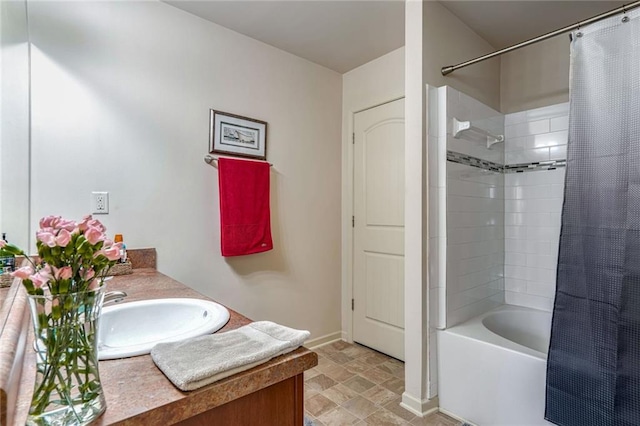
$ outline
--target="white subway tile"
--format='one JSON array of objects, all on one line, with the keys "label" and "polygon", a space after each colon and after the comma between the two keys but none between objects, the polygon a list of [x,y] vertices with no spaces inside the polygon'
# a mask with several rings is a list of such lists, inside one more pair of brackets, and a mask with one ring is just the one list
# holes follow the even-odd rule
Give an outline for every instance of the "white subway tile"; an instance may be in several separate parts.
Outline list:
[{"label": "white subway tile", "polygon": [[524,136],[526,137],[515,137],[509,138],[505,140],[505,152],[523,150],[531,148],[527,142],[530,137]]},{"label": "white subway tile", "polygon": [[569,116],[567,115],[565,116],[558,117],[550,119],[550,129],[553,133],[553,131],[563,130],[567,130],[569,126]]},{"label": "white subway tile", "polygon": [[505,301],[507,304],[530,307],[531,308],[543,310],[551,312],[553,307],[553,299],[549,298],[543,297],[522,293],[507,291],[505,294]]},{"label": "white subway tile", "polygon": [[512,113],[505,115],[505,120],[504,122],[505,126],[510,126],[515,124],[522,123],[528,121],[527,118],[527,111],[522,111],[520,112]]},{"label": "white subway tile", "polygon": [[545,269],[553,270],[555,271],[557,263],[557,256],[553,256],[549,254],[526,254],[525,257],[526,266],[531,267],[535,267]]},{"label": "white subway tile", "polygon": [[532,295],[545,297],[550,299],[555,297],[555,291],[556,289],[555,282],[551,283],[547,282],[536,282],[528,281],[527,284],[526,293]]},{"label": "white subway tile", "polygon": [[529,269],[525,266],[509,265],[505,265],[504,271],[505,278],[513,278],[523,280],[529,279]]},{"label": "white subway tile", "polygon": [[528,253],[528,245],[527,241],[512,239],[505,239],[505,252]]},{"label": "white subway tile", "polygon": [[530,121],[509,126],[505,126],[505,138],[523,137],[524,136],[546,133],[550,132],[550,126],[549,119],[542,119],[544,120]]},{"label": "white subway tile", "polygon": [[569,113],[569,104],[567,101],[566,103],[556,104],[552,105],[529,110],[526,111],[527,119],[528,121],[532,121],[542,119],[548,119],[560,116],[567,116]]},{"label": "white subway tile", "polygon": [[505,265],[520,266],[527,266],[527,254],[523,253],[513,252],[505,252]]},{"label": "white subway tile", "polygon": [[560,131],[554,132],[534,135],[526,139],[526,145],[524,149],[529,149],[545,147],[552,147],[562,145],[566,145],[568,140],[568,131]]},{"label": "white subway tile", "polygon": [[525,239],[527,236],[527,230],[525,227],[517,226],[505,226],[505,238],[514,239]]},{"label": "white subway tile", "polygon": [[567,157],[567,145],[561,145],[557,146],[551,147],[549,148],[550,154],[550,160],[565,160]]},{"label": "white subway tile", "polygon": [[525,293],[527,288],[527,281],[513,278],[505,278],[505,289],[506,291],[515,292]]},{"label": "white subway tile", "polygon": [[[541,148],[529,149],[526,150],[505,152],[505,163],[509,165],[517,164],[521,164],[545,161],[549,161],[549,148],[545,147]],[[536,173],[534,172],[526,172],[529,173]]]},{"label": "white subway tile", "polygon": [[524,213],[505,213],[505,220],[504,225],[507,226],[522,226],[526,223],[524,223],[525,218]]}]

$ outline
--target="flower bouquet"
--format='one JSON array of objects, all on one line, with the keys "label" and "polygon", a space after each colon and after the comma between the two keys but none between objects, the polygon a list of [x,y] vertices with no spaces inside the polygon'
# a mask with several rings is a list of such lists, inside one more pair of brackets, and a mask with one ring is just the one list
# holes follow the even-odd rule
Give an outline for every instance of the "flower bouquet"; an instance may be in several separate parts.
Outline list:
[{"label": "flower bouquet", "polygon": [[38,258],[35,262],[16,246],[0,241],[0,248],[17,256],[24,256],[31,264],[18,269],[11,275],[21,279],[28,294],[29,305],[35,333],[36,369],[36,380],[27,425],[78,425],[87,424],[104,412],[106,405],[99,377],[97,350],[97,328],[104,295],[103,279],[109,269],[120,257],[121,244],[113,242],[106,238],[105,227],[98,221],[87,215],[79,223],[58,217],[50,216],[42,219],[36,235]]}]

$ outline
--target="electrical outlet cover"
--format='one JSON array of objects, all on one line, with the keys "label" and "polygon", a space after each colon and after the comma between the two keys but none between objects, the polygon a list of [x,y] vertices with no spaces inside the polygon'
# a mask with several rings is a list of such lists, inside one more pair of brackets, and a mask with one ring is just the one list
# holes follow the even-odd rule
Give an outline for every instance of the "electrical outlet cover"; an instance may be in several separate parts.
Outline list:
[{"label": "electrical outlet cover", "polygon": [[91,195],[91,208],[92,214],[109,214],[109,192],[97,192],[93,191]]}]

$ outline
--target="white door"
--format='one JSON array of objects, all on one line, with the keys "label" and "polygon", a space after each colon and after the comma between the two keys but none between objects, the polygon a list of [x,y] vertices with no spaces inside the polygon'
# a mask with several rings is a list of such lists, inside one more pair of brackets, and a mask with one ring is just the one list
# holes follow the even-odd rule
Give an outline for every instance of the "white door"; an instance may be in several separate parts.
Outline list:
[{"label": "white door", "polygon": [[356,114],[354,120],[354,201],[353,340],[404,361],[404,144],[404,100],[400,99]]}]

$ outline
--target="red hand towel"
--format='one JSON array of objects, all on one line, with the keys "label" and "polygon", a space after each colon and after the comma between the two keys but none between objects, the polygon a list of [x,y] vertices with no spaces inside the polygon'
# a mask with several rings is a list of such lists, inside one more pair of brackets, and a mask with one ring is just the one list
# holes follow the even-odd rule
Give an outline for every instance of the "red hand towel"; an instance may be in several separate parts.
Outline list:
[{"label": "red hand towel", "polygon": [[270,182],[270,165],[266,162],[239,160],[224,158],[219,158],[218,165],[220,204],[221,244],[222,255],[226,257],[244,255],[263,252],[273,249],[272,237],[270,226]]}]

